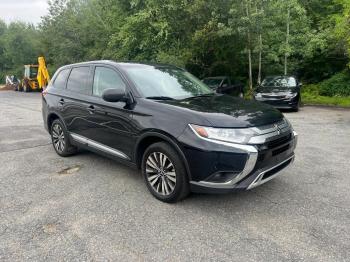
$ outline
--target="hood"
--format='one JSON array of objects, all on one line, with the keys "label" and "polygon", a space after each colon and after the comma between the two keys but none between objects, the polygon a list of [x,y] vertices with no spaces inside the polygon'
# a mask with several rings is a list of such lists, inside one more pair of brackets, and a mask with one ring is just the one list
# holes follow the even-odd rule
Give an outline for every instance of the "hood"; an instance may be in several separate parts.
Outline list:
[{"label": "hood", "polygon": [[296,87],[285,87],[267,86],[260,86],[257,88],[257,92],[262,93],[274,93],[279,94],[294,93],[298,91],[298,88]]},{"label": "hood", "polygon": [[279,111],[268,105],[254,101],[249,101],[239,98],[226,95],[213,95],[215,96],[201,97],[197,97],[181,100],[162,101],[161,103],[167,104],[192,111],[193,115],[198,114],[198,119],[203,118],[215,127],[247,127],[267,125],[281,120],[283,116]]}]

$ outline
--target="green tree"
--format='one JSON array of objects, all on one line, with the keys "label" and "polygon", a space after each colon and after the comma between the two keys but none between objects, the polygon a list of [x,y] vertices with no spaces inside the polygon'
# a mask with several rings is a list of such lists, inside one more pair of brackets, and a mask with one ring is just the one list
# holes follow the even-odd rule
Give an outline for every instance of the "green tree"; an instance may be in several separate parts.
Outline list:
[{"label": "green tree", "polygon": [[23,75],[23,65],[28,64],[32,64],[37,63],[37,58],[41,51],[40,35],[36,28],[32,25],[21,22],[14,22],[7,25],[0,21],[0,74],[3,81],[5,74],[13,74],[19,76],[19,77]]},{"label": "green tree", "polygon": [[185,67],[200,77],[212,75],[230,75],[247,82],[251,91],[255,82],[260,82],[263,76],[269,74],[297,74],[313,81],[321,80],[343,70],[350,57],[343,54],[349,49],[349,0],[283,0],[279,1],[267,0],[111,0],[50,0],[49,14],[43,18],[38,28],[21,23],[10,25],[0,23],[0,70],[7,71],[22,67],[26,60],[32,60],[43,52],[51,69],[69,63],[98,59],[153,61],[169,63]]},{"label": "green tree", "polygon": [[335,22],[335,35],[337,39],[341,41],[341,42],[345,47],[347,51],[348,56],[350,56],[350,1],[346,0],[335,0],[335,4],[336,3],[342,6],[342,11],[341,13],[337,13],[333,15],[333,18]]}]

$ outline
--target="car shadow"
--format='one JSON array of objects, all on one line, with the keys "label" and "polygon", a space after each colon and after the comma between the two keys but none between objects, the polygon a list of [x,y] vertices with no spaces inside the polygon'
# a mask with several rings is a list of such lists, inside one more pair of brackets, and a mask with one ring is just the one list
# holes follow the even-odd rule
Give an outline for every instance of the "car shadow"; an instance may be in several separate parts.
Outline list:
[{"label": "car shadow", "polygon": [[[188,197],[181,201],[170,205],[178,206],[184,208],[198,209],[209,208],[212,210],[219,210],[227,208],[234,208],[238,211],[240,210],[255,209],[264,202],[265,203],[276,204],[275,201],[270,198],[272,192],[278,193],[278,188],[284,188],[285,186],[282,181],[277,178],[269,182],[251,190],[243,190],[222,194],[190,193]],[[112,170],[114,169],[118,172],[108,172],[107,176],[113,176],[113,179],[117,178],[121,173],[128,173],[128,179],[130,179],[130,183],[137,185],[137,188],[144,188],[145,190],[140,191],[140,194],[150,194],[147,189],[147,187],[142,177],[140,170],[128,166],[112,159],[107,158],[98,154],[84,150],[81,150],[78,155],[82,156],[87,161],[91,161],[90,157],[95,159],[93,160],[103,165],[108,165]],[[157,202],[160,201],[152,197],[148,198]],[[102,175],[101,172],[98,174]]]}]

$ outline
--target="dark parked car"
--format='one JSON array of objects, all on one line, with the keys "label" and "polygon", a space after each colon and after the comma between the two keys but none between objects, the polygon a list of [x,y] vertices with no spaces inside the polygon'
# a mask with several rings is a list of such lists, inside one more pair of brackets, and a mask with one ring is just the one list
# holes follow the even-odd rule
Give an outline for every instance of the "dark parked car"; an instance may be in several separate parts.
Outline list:
[{"label": "dark parked car", "polygon": [[216,77],[208,77],[203,79],[202,81],[214,91],[218,93],[224,94],[228,94],[236,96],[243,97],[244,93],[244,85],[239,81],[233,79],[227,76],[218,76]]},{"label": "dark parked car", "polygon": [[264,104],[215,93],[199,80],[185,70],[173,66],[156,64],[120,63],[109,61],[97,61],[64,66],[57,71],[47,89],[43,92],[42,111],[45,126],[51,136],[54,148],[58,155],[66,157],[77,152],[77,148],[84,148],[118,160],[141,170],[148,189],[157,198],[166,202],[174,202],[183,198],[190,192],[229,192],[235,190],[253,188],[275,177],[277,173],[293,162],[297,136],[291,125],[278,110]]},{"label": "dark parked car", "polygon": [[295,77],[291,76],[269,76],[262,81],[261,85],[257,87],[256,92],[254,95],[255,100],[266,103],[280,109],[292,109],[298,111],[300,106],[301,98],[300,90],[301,88],[301,84]]}]

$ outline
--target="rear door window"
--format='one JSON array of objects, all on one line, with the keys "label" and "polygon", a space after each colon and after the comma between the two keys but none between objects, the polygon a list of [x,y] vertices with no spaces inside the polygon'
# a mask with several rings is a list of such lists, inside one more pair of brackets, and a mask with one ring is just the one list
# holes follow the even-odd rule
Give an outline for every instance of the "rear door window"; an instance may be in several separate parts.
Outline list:
[{"label": "rear door window", "polygon": [[58,74],[55,80],[53,85],[55,88],[64,89],[65,87],[66,81],[69,74],[70,69],[63,69],[65,70],[61,70]]},{"label": "rear door window", "polygon": [[67,89],[71,91],[87,95],[91,95],[91,89],[92,88],[87,85],[88,78],[89,80],[90,67],[86,66],[82,67],[77,67],[73,68],[69,76],[67,84]]},{"label": "rear door window", "polygon": [[93,95],[95,95],[101,97],[103,92],[107,89],[119,89],[124,92],[126,87],[122,79],[118,73],[110,68],[97,66],[95,70],[95,72],[93,84]]}]

